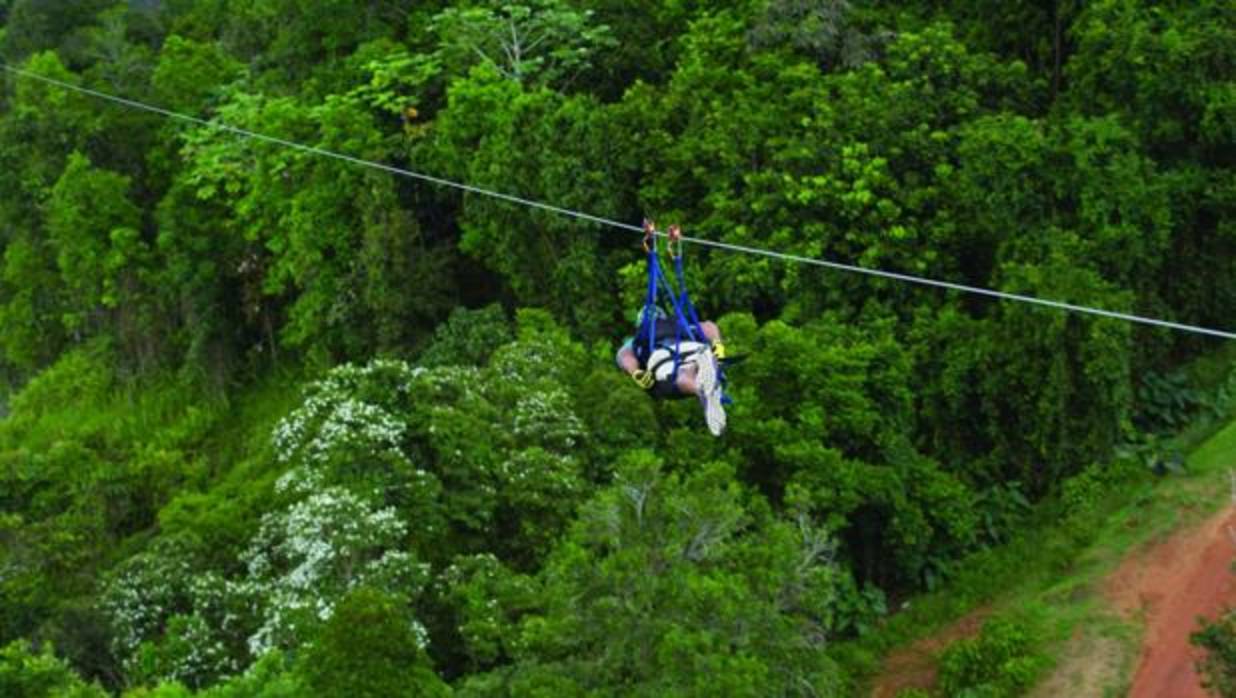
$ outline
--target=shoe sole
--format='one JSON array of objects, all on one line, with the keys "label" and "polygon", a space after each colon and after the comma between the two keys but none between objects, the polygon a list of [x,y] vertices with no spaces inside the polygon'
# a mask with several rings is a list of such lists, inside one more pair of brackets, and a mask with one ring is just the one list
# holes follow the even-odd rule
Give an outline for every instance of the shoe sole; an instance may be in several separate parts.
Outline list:
[{"label": "shoe sole", "polygon": [[726,414],[721,401],[721,390],[717,378],[715,360],[710,350],[704,350],[696,355],[695,360],[697,369],[696,376],[699,397],[703,406],[705,419],[711,433],[715,436],[721,436],[726,426]]}]

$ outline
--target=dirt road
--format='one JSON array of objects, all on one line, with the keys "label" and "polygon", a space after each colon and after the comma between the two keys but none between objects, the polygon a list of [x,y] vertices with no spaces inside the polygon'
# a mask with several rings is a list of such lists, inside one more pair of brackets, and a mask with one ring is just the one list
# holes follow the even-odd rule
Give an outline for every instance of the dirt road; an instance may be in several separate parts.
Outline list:
[{"label": "dirt road", "polygon": [[1231,569],[1236,553],[1236,510],[1228,507],[1199,526],[1177,532],[1166,539],[1132,555],[1107,579],[1105,592],[1116,609],[1130,619],[1143,619],[1145,626],[1140,657],[1129,694],[1129,698],[1206,698],[1194,668],[1197,653],[1188,638],[1197,629],[1199,617],[1214,618],[1228,605],[1236,604],[1236,578]]},{"label": "dirt road", "polygon": [[[1126,557],[1102,582],[1102,595],[1115,614],[1144,627],[1139,655],[1133,662],[1119,641],[1081,629],[1061,652],[1055,669],[1034,692],[1035,696],[1103,697],[1122,685],[1129,686],[1128,698],[1208,698],[1193,667],[1198,655],[1188,638],[1197,629],[1199,617],[1216,618],[1227,606],[1236,606],[1236,577],[1231,568],[1236,556],[1236,508],[1228,507],[1197,525],[1177,531],[1166,538],[1146,545]],[[902,688],[931,688],[935,680],[935,663],[940,651],[955,640],[976,634],[989,612],[988,608],[968,615],[943,630],[893,652],[885,661],[883,671],[872,687],[872,698],[893,698]]]}]

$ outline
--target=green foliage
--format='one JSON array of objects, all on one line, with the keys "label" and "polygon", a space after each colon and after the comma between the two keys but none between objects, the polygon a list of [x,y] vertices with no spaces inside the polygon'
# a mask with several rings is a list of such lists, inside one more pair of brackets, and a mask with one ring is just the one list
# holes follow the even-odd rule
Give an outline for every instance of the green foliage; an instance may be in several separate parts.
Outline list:
[{"label": "green foliage", "polygon": [[0,649],[0,694],[14,698],[102,698],[108,694],[97,686],[84,683],[64,662],[51,653],[50,648],[35,653],[27,642],[18,640],[10,643]]},{"label": "green foliage", "polygon": [[262,623],[248,639],[249,651],[258,658],[274,647],[293,648],[303,643],[318,623],[333,617],[335,604],[356,586],[367,585],[382,590],[397,590],[406,596],[415,596],[426,581],[428,567],[401,548],[407,527],[392,508],[379,509],[342,488],[314,487],[318,482],[301,482],[292,487],[304,498],[283,511],[267,515],[244,556],[249,576],[234,592],[258,599]]},{"label": "green foliage", "polygon": [[481,554],[456,559],[441,576],[449,603],[454,610],[452,618],[460,636],[470,672],[492,668],[512,660],[523,645],[519,637],[518,616],[536,607],[538,590],[533,579],[512,571],[491,554]]},{"label": "green foliage", "polygon": [[504,77],[517,82],[565,87],[588,68],[593,54],[615,45],[608,26],[595,24],[592,10],[579,11],[560,0],[533,0],[526,4],[488,2],[469,7],[448,7],[433,18],[433,25],[441,43],[437,54],[448,71],[459,75],[479,59],[481,64],[493,68]]},{"label": "green foliage", "polygon": [[949,696],[989,696],[993,698],[1022,695],[1033,683],[1046,664],[1037,646],[1038,638],[1030,625],[1012,619],[994,619],[986,622],[977,637],[960,640],[949,646],[941,656],[938,679],[940,688]]},{"label": "green foliage", "polygon": [[880,38],[864,34],[853,22],[851,4],[846,0],[832,0],[823,3],[803,2],[799,0],[775,0],[767,3],[765,15],[750,31],[750,40],[755,47],[768,49],[789,45],[816,60],[824,67],[853,68],[872,58]]},{"label": "green foliage", "polygon": [[4,35],[0,50],[6,61],[18,62],[32,53],[70,43],[80,28],[91,23],[99,12],[112,4],[107,0],[90,0],[78,3],[46,3],[35,0],[10,0],[4,3]]},{"label": "green foliage", "polygon": [[134,306],[142,301],[142,290],[138,286],[146,275],[150,252],[139,235],[140,210],[128,200],[129,179],[118,174],[96,169],[79,153],[74,153],[69,159],[64,172],[53,188],[48,203],[48,232],[64,287],[67,308],[62,320],[69,331],[89,334],[98,320],[91,320],[105,309]]},{"label": "green foliage", "polygon": [[[993,330],[992,354],[996,362],[988,367],[985,383],[994,446],[1005,463],[1016,470],[1004,472],[1028,484],[1032,491],[1042,492],[1048,484],[1072,472],[1081,464],[1109,457],[1120,440],[1129,412],[1132,392],[1128,326],[1101,319],[1086,319],[1008,306],[1002,307],[1001,321]],[[1092,303],[1108,307],[1122,307],[1104,299],[1119,298],[1096,274],[1084,271],[1066,271],[1063,255],[1044,265],[1023,265],[1008,270],[1015,282],[1008,284],[1006,290]],[[1059,353],[1059,347],[1069,347],[1069,352]]]},{"label": "green foliage", "polygon": [[163,44],[151,80],[154,93],[167,108],[182,112],[193,112],[201,110],[221,87],[242,74],[242,66],[216,44],[210,44],[171,34]]},{"label": "green foliage", "polygon": [[1021,490],[1020,483],[1014,481],[994,485],[978,494],[975,499],[975,506],[979,512],[980,533],[989,545],[1005,542],[1018,528],[1032,511],[1033,505]]},{"label": "green foliage", "polygon": [[511,328],[502,308],[496,304],[477,310],[458,308],[434,332],[432,343],[418,358],[419,365],[431,368],[437,366],[484,366],[497,350],[513,339]]},{"label": "green foliage", "polygon": [[1172,258],[1178,260],[1172,283],[1161,283],[1162,292],[1180,316],[1222,322],[1222,307],[1230,301],[1226,284],[1213,284],[1213,269],[1226,269],[1231,259],[1230,202],[1221,192],[1228,190],[1232,172],[1229,166],[1212,167],[1224,150],[1213,137],[1230,128],[1232,111],[1226,107],[1230,82],[1219,76],[1233,58],[1233,26],[1221,3],[1201,2],[1173,11],[1154,4],[1115,0],[1087,4],[1076,22],[1077,55],[1064,68],[1076,91],[1071,105],[1088,113],[1117,113],[1136,133],[1165,171],[1163,186],[1170,198],[1176,224],[1171,235]]},{"label": "green foliage", "polygon": [[[157,511],[177,489],[201,480],[208,464],[200,449],[220,416],[219,404],[195,399],[195,391],[167,378],[154,379],[140,391],[119,383],[110,367],[115,360],[109,352],[93,347],[68,354],[12,398],[13,415],[0,424],[1,504],[6,512],[20,512],[21,523],[4,542],[4,559],[9,572],[0,583],[6,602],[3,607],[5,641],[29,632],[38,624],[82,623],[81,619],[50,617],[50,610],[92,590],[99,572],[109,564],[110,548],[120,540],[153,525]],[[85,631],[66,629],[70,636]]]},{"label": "green foliage", "polygon": [[[652,402],[612,367],[613,346],[643,292],[638,240],[553,214],[235,135],[235,127],[621,221],[682,222],[691,236],[1222,328],[1236,299],[1233,26],[1222,2],[1164,6],[1144,1],[874,4],[777,0],[730,4],[553,0],[401,3],[187,0],[133,3],[0,1],[0,56],[42,76],[183,111],[206,123],[177,122],[12,76],[0,96],[0,641],[50,640],[82,674],[141,695],[282,696],[343,693],[345,675],[364,675],[368,692],[442,692],[444,680],[473,695],[837,694],[846,673],[819,652],[827,640],[868,635],[895,599],[965,576],[971,559],[1015,539],[1042,499],[1063,518],[1061,551],[1087,540],[1109,494],[1159,453],[1161,434],[1231,413],[1230,356],[1199,381],[1179,367],[1209,346],[1175,333],[687,245],[687,276],[694,298],[745,360],[731,370],[730,432],[721,440],[702,434],[696,401]],[[1023,684],[1029,664],[979,677],[958,649],[958,681],[1005,692]],[[373,633],[349,645],[349,622]]]},{"label": "green foliage", "polygon": [[1197,669],[1207,690],[1213,694],[1225,697],[1236,695],[1236,618],[1229,610],[1218,619],[1213,621],[1203,621],[1199,630],[1193,633],[1190,638],[1191,643],[1204,651],[1206,656],[1197,662]]},{"label": "green foliage", "polygon": [[293,698],[304,695],[305,689],[299,678],[289,669],[287,660],[282,653],[275,651],[268,654],[243,673],[206,690],[195,693],[176,682],[160,684],[153,689],[137,688],[124,693],[122,698],[189,698],[196,695],[200,698]]},{"label": "green foliage", "polygon": [[400,362],[376,362],[364,368],[342,367],[313,389],[305,404],[281,425],[274,436],[278,457],[299,467],[286,477],[289,483],[344,484],[364,492],[379,492],[414,521],[413,536],[421,553],[432,560],[489,548],[491,540],[506,541],[494,547],[526,563],[543,555],[556,533],[566,525],[582,491],[582,459],[573,453],[583,436],[582,425],[571,404],[572,373],[582,360],[579,350],[551,323],[537,328],[538,314],[524,313],[517,341],[501,346],[487,367],[412,368]]},{"label": "green foliage", "polygon": [[541,576],[543,608],[521,620],[517,663],[509,670],[467,681],[463,695],[505,695],[501,683],[515,693],[537,685],[571,693],[662,695],[669,693],[745,695],[839,695],[838,671],[820,650],[838,623],[836,590],[845,576],[831,561],[833,543],[802,516],[796,522],[773,518],[736,484],[728,467],[708,463],[686,478],[664,472],[652,453],[635,451],[619,464],[614,485],[599,492],[584,508],[579,521],[549,561]]},{"label": "green foliage", "polygon": [[[521,86],[482,66],[451,85],[447,106],[434,122],[433,137],[418,149],[425,161],[439,164],[440,171],[473,184],[539,200],[553,200],[563,207],[587,208],[597,215],[616,217],[624,201],[613,173],[591,169],[589,165],[607,158],[609,123],[596,100],[588,96],[564,96],[548,89]],[[571,325],[598,337],[610,330],[614,314],[615,282],[606,270],[618,268],[605,254],[594,226],[558,216],[524,210],[484,197],[468,197],[459,218],[459,248],[502,276],[520,304],[548,308]]]},{"label": "green foliage", "polygon": [[353,696],[379,698],[389,696],[449,696],[451,690],[432,672],[423,653],[423,640],[412,632],[412,624],[399,598],[362,586],[347,595],[305,653],[298,660],[298,673],[303,676],[304,686],[315,695],[336,697]]}]

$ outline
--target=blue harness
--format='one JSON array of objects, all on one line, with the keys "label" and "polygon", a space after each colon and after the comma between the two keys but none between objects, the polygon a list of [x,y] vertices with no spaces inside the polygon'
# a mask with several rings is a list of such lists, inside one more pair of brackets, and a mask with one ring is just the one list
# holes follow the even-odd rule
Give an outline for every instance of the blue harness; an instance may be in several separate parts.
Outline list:
[{"label": "blue harness", "polygon": [[[659,348],[670,350],[673,360],[671,382],[676,382],[682,359],[681,349],[683,341],[708,344],[709,340],[701,326],[698,314],[688,292],[683,267],[682,243],[675,228],[671,228],[667,245],[673,264],[675,280],[671,280],[663,271],[657,248],[656,232],[651,222],[645,221],[645,233],[644,245],[647,256],[648,281],[646,295],[638,330],[633,343],[635,356],[642,366],[647,366],[652,353]],[[669,301],[670,313],[662,309],[660,298],[662,291]],[[724,387],[725,379],[722,367],[718,364],[718,378]],[[672,341],[669,327],[672,323]],[[730,403],[728,396],[723,401]]]}]

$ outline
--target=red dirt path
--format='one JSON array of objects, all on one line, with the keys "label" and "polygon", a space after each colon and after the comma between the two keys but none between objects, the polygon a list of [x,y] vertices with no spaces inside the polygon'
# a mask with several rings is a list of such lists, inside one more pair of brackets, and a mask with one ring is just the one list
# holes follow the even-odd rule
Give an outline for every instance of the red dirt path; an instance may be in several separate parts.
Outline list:
[{"label": "red dirt path", "polygon": [[1228,605],[1236,604],[1236,577],[1230,569],[1236,550],[1236,515],[1236,509],[1228,507],[1199,526],[1181,531],[1127,558],[1106,582],[1105,591],[1112,604],[1126,616],[1143,618],[1146,624],[1140,658],[1128,697],[1133,698],[1207,698],[1194,669],[1197,653],[1189,642],[1189,635],[1197,629],[1199,616],[1214,618]]},{"label": "red dirt path", "polygon": [[[1198,654],[1189,641],[1189,635],[1198,628],[1198,617],[1215,618],[1226,606],[1236,606],[1236,578],[1231,569],[1236,553],[1236,508],[1229,506],[1199,525],[1183,529],[1128,556],[1104,582],[1104,595],[1115,609],[1128,618],[1143,620],[1146,628],[1128,698],[1208,698],[1193,667]],[[985,608],[976,610],[945,629],[899,649],[888,656],[870,694],[871,698],[892,698],[903,689],[913,687],[927,689],[935,684],[937,655],[955,640],[976,634],[991,610]],[[1099,659],[1083,657],[1063,658],[1067,662],[1085,662]]]}]

